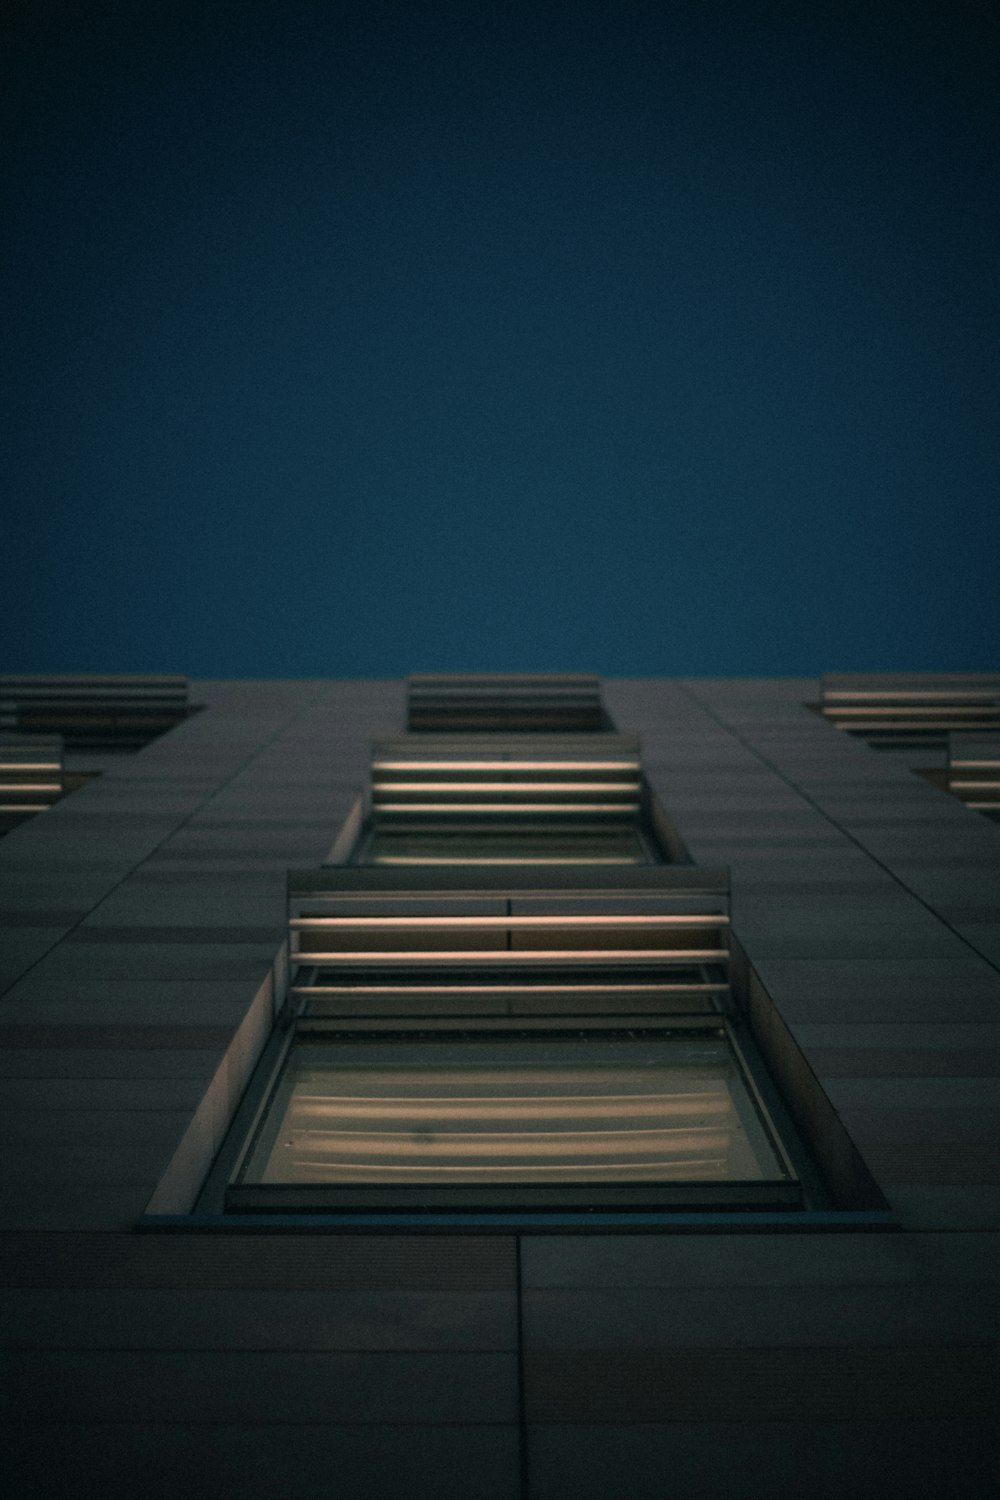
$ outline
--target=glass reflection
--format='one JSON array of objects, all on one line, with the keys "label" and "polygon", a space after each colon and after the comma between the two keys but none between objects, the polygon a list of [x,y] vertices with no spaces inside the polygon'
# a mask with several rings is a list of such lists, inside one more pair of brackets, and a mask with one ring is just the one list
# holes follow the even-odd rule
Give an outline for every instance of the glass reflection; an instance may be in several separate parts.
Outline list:
[{"label": "glass reflection", "polygon": [[332,1184],[761,1181],[784,1176],[723,1035],[688,1033],[648,1039],[508,1040],[422,1039],[295,1043],[244,1173],[243,1182]]}]

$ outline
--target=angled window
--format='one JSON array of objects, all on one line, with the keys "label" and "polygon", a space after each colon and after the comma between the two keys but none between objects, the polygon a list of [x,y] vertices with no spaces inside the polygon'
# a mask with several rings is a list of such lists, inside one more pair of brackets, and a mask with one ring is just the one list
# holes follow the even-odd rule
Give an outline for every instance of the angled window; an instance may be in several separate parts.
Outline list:
[{"label": "angled window", "polygon": [[492,735],[407,734],[374,742],[369,817],[353,858],[359,863],[433,865],[500,864],[646,864],[664,859],[663,844],[654,831],[635,738],[609,733],[597,735],[537,735],[497,733]]},{"label": "angled window", "polygon": [[929,674],[916,673],[874,674],[827,674],[822,677],[820,711],[835,726],[866,741],[876,749],[912,748],[918,749],[944,747],[950,732],[1000,729],[1000,673],[963,673]]},{"label": "angled window", "polygon": [[947,788],[971,809],[981,813],[996,821],[1000,821],[1000,733],[980,733],[976,734],[954,734],[950,736],[947,778]]},{"label": "angled window", "polygon": [[64,789],[64,759],[62,737],[25,734],[0,733],[0,833],[6,832],[34,814],[45,811],[62,796]]},{"label": "angled window", "polygon": [[779,1205],[799,1202],[796,1186],[724,1027],[584,1035],[431,1033],[420,1036],[296,1036],[229,1196],[230,1206],[257,1209],[512,1207],[663,1205]]},{"label": "angled window", "polygon": [[724,872],[662,867],[620,872],[612,882],[601,869],[577,870],[570,884],[554,870],[417,872],[344,867],[290,876],[293,1024],[274,1064],[270,1085],[225,1196],[230,1212],[619,1207],[786,1206],[800,1201],[800,1187],[746,1067],[728,991],[728,896]]},{"label": "angled window", "polygon": [[487,1016],[682,1013],[725,1010],[729,996],[728,888],[724,871],[663,867],[608,872],[588,866],[573,871],[568,879],[557,869],[433,870],[342,866],[289,875],[289,943],[293,977],[290,993],[297,1013],[310,1017],[462,1015],[470,1021]]},{"label": "angled window", "polygon": [[111,750],[137,750],[196,711],[189,705],[188,679],[174,675],[74,675],[70,676],[14,674],[0,676],[0,725],[5,729],[46,735],[61,734],[68,749]]},{"label": "angled window", "polygon": [[600,731],[612,727],[602,706],[599,677],[589,674],[414,674],[408,680],[408,729],[417,732],[460,733],[520,732],[539,733],[572,733]]},{"label": "angled window", "polygon": [[[409,732],[374,741],[370,789],[348,818],[324,867],[289,875],[288,944],[291,977],[282,1019],[200,1201],[224,1213],[377,1216],[515,1212],[530,1225],[549,1212],[672,1215],[680,1211],[727,1213],[824,1209],[829,1200],[758,1054],[754,1034],[778,1048],[763,994],[730,932],[728,871],[696,867],[645,784],[636,738],[615,732],[602,707],[596,678],[411,678]],[[734,950],[740,981],[734,991],[730,972]]]}]

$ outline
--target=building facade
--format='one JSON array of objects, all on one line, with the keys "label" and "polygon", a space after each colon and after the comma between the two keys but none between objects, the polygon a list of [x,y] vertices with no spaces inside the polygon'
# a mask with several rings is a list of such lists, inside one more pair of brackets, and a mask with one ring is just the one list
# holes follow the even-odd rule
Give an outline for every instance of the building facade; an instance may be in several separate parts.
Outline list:
[{"label": "building facade", "polygon": [[[846,733],[824,706],[871,715],[865,685],[791,680],[606,680],[600,687],[508,685],[506,717],[486,726],[473,697],[427,679],[399,682],[210,682],[192,684],[194,712],[138,751],[66,749],[70,774],[102,773],[0,840],[4,1153],[1,1163],[5,1440],[20,1493],[315,1495],[612,1496],[985,1495],[995,1488],[1000,1168],[1000,826],[947,792],[947,720],[931,735],[911,729],[932,703],[908,689],[900,735]],[[268,1087],[261,1066],[287,1029],[339,1005],[303,922],[354,920],[337,902],[373,898],[373,869],[383,884],[361,918],[413,922],[400,891],[476,901],[478,958],[460,973],[545,969],[545,1005],[521,998],[517,1032],[557,1047],[608,1026],[610,988],[660,985],[683,1024],[707,1028],[696,986],[714,986],[712,1025],[746,1030],[778,1154],[788,1148],[801,1195],[769,1187],[764,1197],[696,1187],[672,1203],[625,1183],[632,1198],[588,1199],[583,1158],[570,1196],[520,1202],[508,1184],[486,1202],[472,1173],[441,1203],[322,1195],[270,1205],[232,1165],[260,1134]],[[415,737],[535,735],[558,772],[545,781],[517,739],[533,842],[491,823],[489,859],[421,823],[421,841],[397,826],[417,809],[491,796],[510,774],[470,767],[467,746],[412,766]],[[578,996],[554,1022],[553,989],[584,989],[582,961],[564,939],[584,918],[602,997],[584,1024]],[[679,920],[684,940],[622,959],[625,930]],[[616,869],[619,922],[592,904],[601,858]],[[564,946],[514,951],[540,912]],[[524,849],[561,870],[514,891]],[[401,1007],[383,1000],[364,1026],[399,1039]],[[401,944],[366,972],[399,981]],[[642,826],[623,813],[640,767]],[[569,839],[564,799],[592,810]],[[455,955],[434,940],[434,989]],[[646,996],[641,1026],[644,1036],[666,1003]],[[714,937],[692,948],[692,916]],[[991,686],[952,683],[991,704]],[[747,1173],[715,1165],[716,1187]],[[333,970],[361,962],[341,943]],[[576,1131],[602,1149],[593,1118]],[[990,715],[957,727],[988,735]],[[715,970],[724,921],[727,966]]]}]

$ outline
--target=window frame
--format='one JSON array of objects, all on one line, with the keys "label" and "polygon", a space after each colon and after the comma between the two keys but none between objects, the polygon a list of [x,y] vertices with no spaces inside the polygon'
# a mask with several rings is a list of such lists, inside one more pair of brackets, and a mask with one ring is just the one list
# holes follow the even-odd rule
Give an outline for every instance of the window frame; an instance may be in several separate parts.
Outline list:
[{"label": "window frame", "polygon": [[[252,1110],[242,1113],[237,1137],[214,1180],[227,1214],[240,1215],[415,1215],[518,1212],[530,1218],[552,1212],[673,1213],[684,1211],[796,1211],[804,1207],[803,1175],[798,1157],[786,1146],[787,1124],[775,1115],[774,1099],[758,1086],[760,1067],[745,1019],[733,1000],[722,949],[707,946],[699,961],[705,990],[692,991],[685,947],[652,948],[661,924],[685,941],[717,943],[716,931],[728,932],[728,875],[724,870],[690,866],[580,867],[570,874],[524,867],[500,870],[407,870],[344,865],[288,874],[292,980],[283,1021],[254,1082]],[[744,1102],[780,1166],[780,1177],[745,1181],[723,1179],[504,1184],[301,1184],[248,1182],[246,1171],[273,1111],[293,1050],[318,1039],[329,1045],[362,1039],[392,1048],[422,1038],[566,1042],[633,1035],[662,1046],[681,1034],[724,1040]],[[412,924],[412,909],[425,910],[432,937],[427,951],[387,951],[389,969],[416,966],[432,990],[452,984],[464,1007],[459,1015],[441,1008],[378,1014],[360,1003],[351,1011],[327,1007],[321,969],[301,940],[313,930],[329,945],[329,923],[343,922],[346,933],[367,920]],[[517,974],[537,962],[568,998],[563,1009],[523,1010],[469,1008],[469,972],[477,971],[485,988],[517,987]],[[355,973],[379,972],[380,954],[367,951],[371,937],[359,952],[345,948],[343,969],[352,988]],[[544,910],[538,940],[551,946],[511,951],[511,932],[531,922],[536,909]],[[586,946],[606,938],[612,949],[582,947],[579,958],[550,944],[566,942],[567,923],[583,924]],[[655,997],[636,1010],[634,971],[657,975]],[[472,947],[447,948],[454,921],[472,922]],[[506,943],[484,950],[475,947],[478,931],[507,933]],[[581,996],[595,975],[599,1003],[588,1011]],[[623,973],[622,997],[607,999]],[[397,915],[378,919],[380,909]]]},{"label": "window frame", "polygon": [[721,1017],[671,1018],[669,1024],[650,1023],[638,1038],[661,1045],[680,1037],[708,1037],[723,1042],[742,1093],[736,1112],[748,1111],[779,1165],[781,1176],[742,1179],[648,1180],[591,1180],[568,1183],[443,1184],[295,1183],[248,1181],[246,1177],[264,1132],[282,1128],[273,1116],[293,1051],[314,1039],[327,1045],[363,1041],[390,1049],[406,1041],[487,1039],[566,1043],[637,1035],[608,1025],[568,1027],[532,1026],[490,1028],[402,1026],[372,1028],[369,1022],[350,1027],[299,1020],[288,1027],[271,1059],[249,1126],[223,1192],[226,1213],[290,1214],[424,1213],[521,1211],[527,1213],[614,1211],[622,1213],[716,1209],[748,1211],[801,1209],[804,1200],[802,1179],[758,1087],[745,1053],[746,1040],[731,1019]]},{"label": "window frame", "polygon": [[[614,733],[532,734],[501,732],[442,734],[413,733],[374,739],[370,780],[361,799],[328,855],[327,863],[430,865],[444,870],[454,863],[484,867],[492,863],[542,865],[691,863],[686,848],[643,776],[638,737]],[[606,842],[610,852],[616,833],[631,842],[631,852],[543,854],[545,840],[572,837]],[[442,853],[377,856],[378,840],[411,838],[419,851],[421,838],[443,840]],[[490,841],[516,840],[518,834],[538,838],[540,848],[521,860],[508,851],[499,856],[488,853]],[[477,832],[484,837],[483,852],[447,857],[448,837],[475,839]]]}]

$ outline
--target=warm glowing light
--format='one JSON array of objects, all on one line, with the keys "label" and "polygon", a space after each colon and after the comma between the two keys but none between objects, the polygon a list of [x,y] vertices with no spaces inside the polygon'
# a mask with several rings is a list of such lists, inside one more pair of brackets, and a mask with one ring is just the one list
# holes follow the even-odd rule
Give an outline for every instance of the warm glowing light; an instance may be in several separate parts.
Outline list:
[{"label": "warm glowing light", "polygon": [[[693,1180],[725,1177],[725,1141],[720,1139],[717,1146],[718,1156],[688,1156],[664,1155],[652,1160],[583,1162],[566,1157],[550,1162],[513,1163],[467,1162],[455,1164],[436,1159],[412,1164],[397,1162],[380,1164],[378,1178],[373,1178],[372,1163],[339,1160],[332,1164],[303,1157],[293,1160],[294,1165],[305,1169],[308,1181],[335,1181],[354,1172],[368,1180],[391,1181],[396,1174],[405,1180],[405,1173],[420,1173],[430,1181],[449,1174],[463,1174],[471,1182],[492,1174],[502,1174],[506,1181],[525,1181],[556,1173],[565,1181],[598,1177],[602,1180],[669,1179]],[[698,1143],[698,1149],[709,1150],[717,1143],[710,1138]]]},{"label": "warm glowing light", "polygon": [[619,760],[551,760],[455,759],[433,760],[418,759],[408,760],[374,760],[372,766],[373,772],[463,771],[482,772],[536,771],[587,772],[605,771],[618,773],[632,769],[638,775],[639,761],[632,757]]},{"label": "warm glowing light", "polygon": [[[834,710],[835,716],[864,716],[868,718],[882,718],[891,706],[887,705],[882,708],[877,706],[863,707],[837,706]],[[939,716],[944,710],[942,706],[925,706],[907,703],[899,706],[902,714],[908,716]],[[962,713],[984,715],[990,717],[996,713],[995,706],[987,704],[969,704],[960,706]],[[894,711],[892,723],[899,722]]]},{"label": "warm glowing light", "polygon": [[432,928],[553,928],[584,927],[601,928],[681,926],[688,927],[715,927],[729,922],[728,916],[717,914],[672,914],[578,914],[534,915],[528,914],[490,915],[455,915],[383,916],[375,915],[302,917],[290,919],[289,927],[294,930],[333,929],[350,930]]},{"label": "warm glowing light", "polygon": [[927,689],[908,688],[904,689],[855,690],[824,690],[824,701],[865,699],[879,701],[926,699],[933,701],[951,699],[960,701],[987,696],[986,690],[966,689]]},{"label": "warm glowing light", "polygon": [[[304,1128],[318,1129],[312,1122],[330,1119],[376,1121],[401,1119],[411,1122],[413,1131],[426,1128],[426,1118],[467,1122],[485,1120],[562,1119],[578,1121],[584,1108],[587,1119],[638,1118],[689,1116],[694,1109],[699,1115],[728,1114],[730,1107],[728,1100],[716,1091],[712,1094],[670,1095],[604,1095],[598,1099],[586,1094],[559,1096],[550,1099],[540,1096],[484,1099],[476,1095],[462,1096],[449,1095],[447,1101],[419,1096],[396,1096],[391,1099],[340,1095],[332,1100],[324,1096],[298,1095],[296,1114]],[[630,1129],[606,1133],[629,1134],[639,1133]]]},{"label": "warm glowing light", "polygon": [[533,856],[521,858],[486,856],[463,856],[454,858],[442,856],[402,856],[376,855],[373,863],[380,865],[440,865],[449,866],[456,865],[485,866],[504,865],[634,865],[639,862],[635,856]]},{"label": "warm glowing light", "polygon": [[485,793],[528,792],[536,791],[551,795],[560,792],[580,793],[611,792],[636,795],[636,781],[552,781],[547,779],[536,781],[434,781],[379,782],[375,789],[379,796],[404,794],[412,792],[429,793],[467,793],[472,790]]},{"label": "warm glowing light", "polygon": [[[477,1132],[470,1135],[445,1132],[436,1144],[450,1155],[479,1158],[495,1156],[500,1148],[506,1156],[549,1156],[568,1147],[591,1156],[622,1157],[624,1137],[628,1155],[711,1149],[725,1150],[726,1134],[688,1125],[672,1128],[641,1127],[616,1131],[592,1131],[576,1128],[570,1133],[538,1131]],[[413,1132],[319,1131],[297,1126],[294,1147],[299,1153],[311,1149],[326,1156],[333,1149],[338,1155],[393,1156],[393,1167],[403,1166],[398,1157],[428,1155],[431,1144],[414,1138]],[[510,1170],[509,1160],[499,1167]],[[310,1141],[312,1134],[320,1138]]]},{"label": "warm glowing light", "polygon": [[299,960],[312,964],[367,965],[386,967],[404,964],[452,964],[469,965],[507,963],[517,965],[588,962],[595,965],[626,961],[634,967],[661,962],[716,962],[729,958],[726,949],[649,949],[645,948],[488,950],[478,949],[451,950],[413,950],[330,951],[299,953]]},{"label": "warm glowing light", "polygon": [[480,814],[492,813],[508,815],[515,812],[602,815],[619,815],[623,812],[638,812],[638,802],[597,803],[543,802],[470,802],[456,803],[429,802],[397,804],[388,809],[395,816],[411,816],[415,814],[434,815],[438,816],[455,813]]},{"label": "warm glowing light", "polygon": [[404,986],[357,983],[345,978],[334,985],[294,985],[295,993],[314,995],[360,996],[383,995],[415,997],[430,996],[453,996],[457,994],[526,996],[531,995],[571,995],[593,993],[605,994],[672,995],[680,989],[685,993],[721,993],[728,990],[728,986],[722,983],[685,980],[680,986],[677,982],[659,982],[653,979],[642,983],[622,983],[610,978],[594,984],[579,982],[560,984],[556,981],[542,985],[485,984],[464,979],[459,986],[445,985],[408,984]]}]

